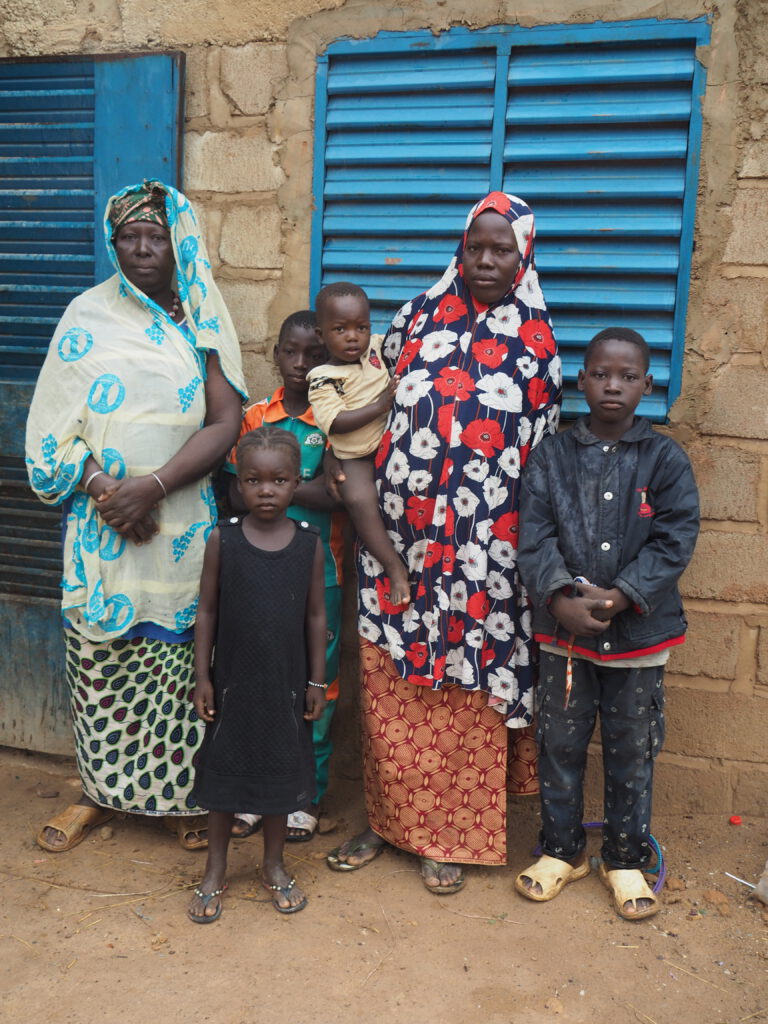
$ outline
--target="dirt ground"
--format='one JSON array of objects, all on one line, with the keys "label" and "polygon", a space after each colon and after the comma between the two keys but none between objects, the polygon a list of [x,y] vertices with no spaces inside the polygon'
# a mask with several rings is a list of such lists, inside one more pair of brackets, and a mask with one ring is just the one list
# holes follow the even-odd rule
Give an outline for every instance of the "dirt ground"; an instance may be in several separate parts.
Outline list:
[{"label": "dirt ground", "polygon": [[511,803],[509,867],[470,870],[466,888],[454,896],[436,898],[423,890],[414,858],[390,851],[363,871],[345,875],[328,871],[323,855],[365,820],[358,783],[336,782],[323,820],[328,831],[306,844],[287,846],[288,862],[309,895],[309,908],[290,918],[275,913],[256,881],[262,842],[258,836],[233,844],[223,917],[211,926],[195,926],[184,917],[190,889],[200,878],[205,854],[184,852],[159,823],[133,818],[116,820],[67,855],[45,854],[33,843],[42,822],[79,792],[72,764],[0,749],[0,802],[3,823],[0,868],[0,1018],[16,1024],[101,1024],[129,1020],[242,1024],[350,1024],[380,1021],[389,1024],[537,1024],[541,1022],[673,1024],[736,1024],[768,1022],[768,909],[749,898],[750,889],[724,876],[724,870],[755,882],[768,855],[768,820],[746,820],[736,828],[718,816],[655,819],[653,832],[665,850],[669,872],[663,910],[649,922],[625,923],[616,917],[596,874],[568,888],[551,904],[527,903],[512,891],[514,873],[528,865],[537,829],[536,799]]}]

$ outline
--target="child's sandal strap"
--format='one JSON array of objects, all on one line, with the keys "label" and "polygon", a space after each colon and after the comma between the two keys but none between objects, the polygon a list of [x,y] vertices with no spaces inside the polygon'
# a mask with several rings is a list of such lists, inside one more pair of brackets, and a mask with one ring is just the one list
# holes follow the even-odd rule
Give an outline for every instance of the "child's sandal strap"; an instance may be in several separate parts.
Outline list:
[{"label": "child's sandal strap", "polygon": [[265,882],[263,883],[266,888],[275,892],[286,894],[290,892],[296,884],[296,879],[294,876],[286,886],[273,885]]},{"label": "child's sandal strap", "polygon": [[195,888],[193,893],[201,899],[209,901],[213,898],[220,895],[224,892],[224,889],[215,890],[209,893],[206,893],[199,888]]}]

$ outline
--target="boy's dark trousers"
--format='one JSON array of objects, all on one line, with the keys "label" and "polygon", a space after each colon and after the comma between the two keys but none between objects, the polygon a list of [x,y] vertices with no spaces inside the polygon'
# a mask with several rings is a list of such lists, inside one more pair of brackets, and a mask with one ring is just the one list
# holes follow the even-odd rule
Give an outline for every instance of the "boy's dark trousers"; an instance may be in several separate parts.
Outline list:
[{"label": "boy's dark trousers", "polygon": [[542,828],[539,839],[544,853],[562,860],[572,860],[586,847],[586,836],[583,826],[583,783],[588,745],[600,711],[605,790],[602,857],[609,868],[644,868],[652,855],[649,841],[654,759],[662,747],[664,735],[663,666],[640,668],[613,668],[574,658],[572,689],[568,708],[564,709],[567,657],[542,651],[537,701]]}]

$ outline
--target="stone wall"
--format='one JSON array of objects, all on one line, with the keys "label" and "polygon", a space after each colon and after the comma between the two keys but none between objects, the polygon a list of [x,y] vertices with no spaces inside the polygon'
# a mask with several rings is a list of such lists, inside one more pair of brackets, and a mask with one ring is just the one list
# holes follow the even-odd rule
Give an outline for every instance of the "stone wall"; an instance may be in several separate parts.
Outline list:
[{"label": "stone wall", "polygon": [[[691,453],[701,489],[703,530],[694,560],[682,583],[691,625],[688,643],[674,652],[669,666],[667,743],[659,763],[655,808],[661,812],[768,813],[768,406],[768,235],[768,3],[764,0],[616,0],[607,3],[584,0],[279,0],[0,0],[0,56],[181,48],[187,53],[185,161],[184,187],[201,212],[214,269],[239,331],[251,394],[261,396],[275,383],[269,354],[282,318],[308,301],[315,56],[339,36],[369,36],[379,31],[506,23],[541,24],[710,15],[713,41],[700,56],[708,68],[699,192],[682,395],[672,411],[670,431]],[[354,607],[348,594],[345,697],[341,731],[347,743],[336,765],[355,772],[351,696],[355,692]],[[595,758],[589,788],[598,795]]]}]

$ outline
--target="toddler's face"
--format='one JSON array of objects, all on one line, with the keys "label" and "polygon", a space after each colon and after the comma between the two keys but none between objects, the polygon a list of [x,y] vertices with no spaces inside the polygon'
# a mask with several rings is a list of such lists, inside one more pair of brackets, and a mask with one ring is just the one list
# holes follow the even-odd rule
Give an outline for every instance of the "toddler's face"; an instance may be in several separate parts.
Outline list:
[{"label": "toddler's face", "polygon": [[330,354],[330,361],[335,364],[350,363],[358,361],[370,345],[370,312],[368,302],[359,296],[351,295],[330,297],[324,304],[322,310],[318,312],[318,323],[317,332]]}]

